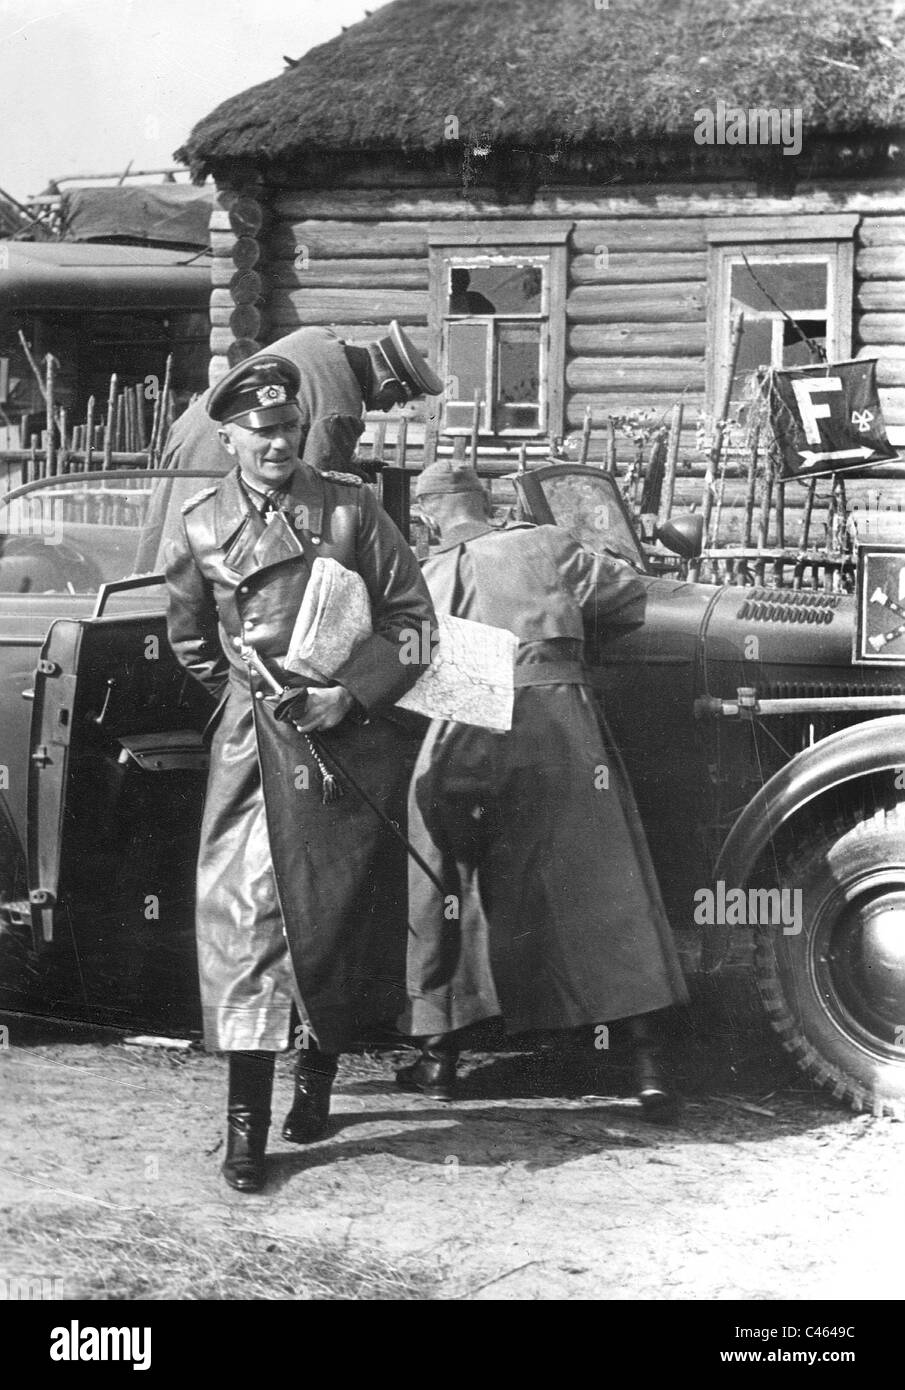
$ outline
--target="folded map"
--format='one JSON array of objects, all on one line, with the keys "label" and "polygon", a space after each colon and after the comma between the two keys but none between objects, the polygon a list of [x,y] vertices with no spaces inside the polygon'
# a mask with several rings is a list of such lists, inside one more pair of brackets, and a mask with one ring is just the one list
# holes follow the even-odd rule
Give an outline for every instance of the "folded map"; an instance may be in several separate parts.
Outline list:
[{"label": "folded map", "polygon": [[[514,664],[519,639],[508,630],[448,615],[438,616],[439,639],[433,644],[432,663],[407,694],[397,701],[399,707],[436,719],[455,721],[501,731],[511,729],[514,689]],[[329,680],[349,658],[356,646],[372,632],[369,597],[363,579],[331,558],[317,557],[312,566],[311,575],[295,624],[284,665],[287,670],[317,680]],[[422,639],[429,639],[429,632],[411,635],[420,656]],[[404,659],[405,645],[400,643],[400,659]]]},{"label": "folded map", "polygon": [[514,692],[514,669],[518,638],[508,630],[449,615],[440,615],[438,619],[439,636],[430,668],[425,671],[410,691],[396,702],[398,706],[433,718],[471,724],[503,732],[511,729]]}]

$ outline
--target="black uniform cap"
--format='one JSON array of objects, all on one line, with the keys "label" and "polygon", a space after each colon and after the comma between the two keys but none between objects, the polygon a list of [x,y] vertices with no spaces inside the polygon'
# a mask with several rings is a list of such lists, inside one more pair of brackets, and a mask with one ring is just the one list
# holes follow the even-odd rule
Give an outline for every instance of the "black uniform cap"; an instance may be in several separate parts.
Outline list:
[{"label": "black uniform cap", "polygon": [[443,390],[443,383],[395,320],[390,323],[389,334],[376,342],[375,347],[388,366],[390,375],[383,378],[379,384],[383,385],[388,380],[400,381],[410,399],[421,395],[440,395]]},{"label": "black uniform cap", "polygon": [[211,393],[206,406],[208,415],[219,424],[236,423],[246,428],[257,429],[283,422],[297,421],[300,411],[297,399],[300,385],[300,372],[294,363],[286,358],[272,354],[258,356],[242,361],[220,380]]}]

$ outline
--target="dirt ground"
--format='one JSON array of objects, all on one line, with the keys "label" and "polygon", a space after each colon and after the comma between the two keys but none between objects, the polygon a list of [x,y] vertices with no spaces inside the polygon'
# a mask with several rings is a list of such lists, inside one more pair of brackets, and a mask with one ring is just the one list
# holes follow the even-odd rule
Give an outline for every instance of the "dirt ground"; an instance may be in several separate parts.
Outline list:
[{"label": "dirt ground", "polygon": [[685,1100],[681,1122],[666,1129],[642,1121],[619,1059],[579,1037],[566,1052],[549,1040],[524,1048],[469,1053],[461,1100],[450,1106],[401,1093],[392,1083],[393,1054],[347,1056],[339,1073],[331,1134],[307,1149],[286,1145],[277,1132],[290,1095],[290,1057],[278,1063],[268,1189],[258,1196],[234,1194],[221,1181],[225,1061],[199,1052],[130,1045],[120,1039],[7,1017],[8,1045],[0,1054],[3,1116],[0,1180],[0,1279],[53,1278],[53,1292],[65,1298],[125,1298],[730,1299],[900,1299],[905,1293],[900,1253],[905,1227],[900,1184],[905,1125],[849,1112],[809,1086],[782,1058],[742,992],[733,1004],[697,1003],[676,1020],[668,1050]]}]

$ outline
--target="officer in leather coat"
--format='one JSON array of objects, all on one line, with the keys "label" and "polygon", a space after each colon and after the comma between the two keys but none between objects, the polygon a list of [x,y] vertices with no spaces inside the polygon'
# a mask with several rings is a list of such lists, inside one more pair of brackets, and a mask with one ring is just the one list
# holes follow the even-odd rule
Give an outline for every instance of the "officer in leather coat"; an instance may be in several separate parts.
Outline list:
[{"label": "officer in leather coat", "polygon": [[[324,1133],[337,1054],[379,1021],[392,1018],[404,1002],[404,859],[385,826],[350,786],[335,804],[323,804],[316,751],[329,768],[331,750],[385,814],[399,822],[404,814],[405,764],[398,732],[382,714],[422,673],[404,637],[432,627],[434,611],[414,555],[369,489],[353,476],[317,470],[297,458],[303,422],[296,398],[300,376],[293,362],[271,355],[246,360],[221,381],[208,398],[208,411],[238,467],[184,505],[182,536],[170,545],[167,561],[169,639],[178,659],[217,699],[197,876],[197,938],[206,1046],[231,1058],[225,1180],[240,1191],[262,1187],[275,1054],[289,1045],[293,1006],[299,1014],[295,1099],[282,1133],[291,1142],[308,1142]],[[373,631],[328,682],[311,684],[294,717],[299,728],[276,719],[236,648],[237,641],[251,645],[281,683],[281,666],[316,555],[330,556],[362,577],[369,593]]]}]

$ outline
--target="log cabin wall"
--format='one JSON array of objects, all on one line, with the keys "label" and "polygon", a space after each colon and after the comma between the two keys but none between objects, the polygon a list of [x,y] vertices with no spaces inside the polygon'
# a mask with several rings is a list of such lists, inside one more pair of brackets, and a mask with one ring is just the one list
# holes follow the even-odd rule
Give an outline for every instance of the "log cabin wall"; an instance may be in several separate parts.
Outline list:
[{"label": "log cabin wall", "polygon": [[905,444],[905,206],[899,212],[869,213],[862,218],[856,236],[855,287],[856,298],[855,329],[857,356],[879,358],[877,373],[885,418],[893,441],[899,445]]},{"label": "log cabin wall", "polygon": [[[350,340],[369,341],[394,317],[429,356],[429,231],[445,221],[460,227],[466,220],[525,222],[528,241],[531,221],[561,219],[569,225],[563,434],[578,431],[590,406],[595,435],[591,458],[602,457],[602,430],[608,416],[653,409],[666,415],[680,396],[685,406],[682,457],[692,466],[680,475],[676,501],[679,506],[701,501],[701,454],[695,450],[696,427],[707,401],[708,232],[737,218],[775,219],[779,233],[784,219],[856,214],[852,355],[878,356],[882,404],[893,442],[905,446],[905,196],[894,180],[841,180],[810,187],[801,184],[791,197],[763,195],[751,183],[623,187],[617,192],[584,188],[548,189],[528,203],[491,201],[453,186],[433,187],[420,176],[376,187],[292,187],[290,183],[225,191],[210,223],[215,260],[211,306],[211,378],[216,380],[227,367],[227,351],[239,337],[265,344],[303,325],[324,324]],[[726,491],[727,539],[735,540],[732,510],[739,506],[743,483],[730,478]],[[634,450],[629,440],[619,438],[619,460],[626,463]],[[852,496],[877,490],[877,484],[851,482]],[[799,496],[789,495],[788,506],[800,506]]]}]

